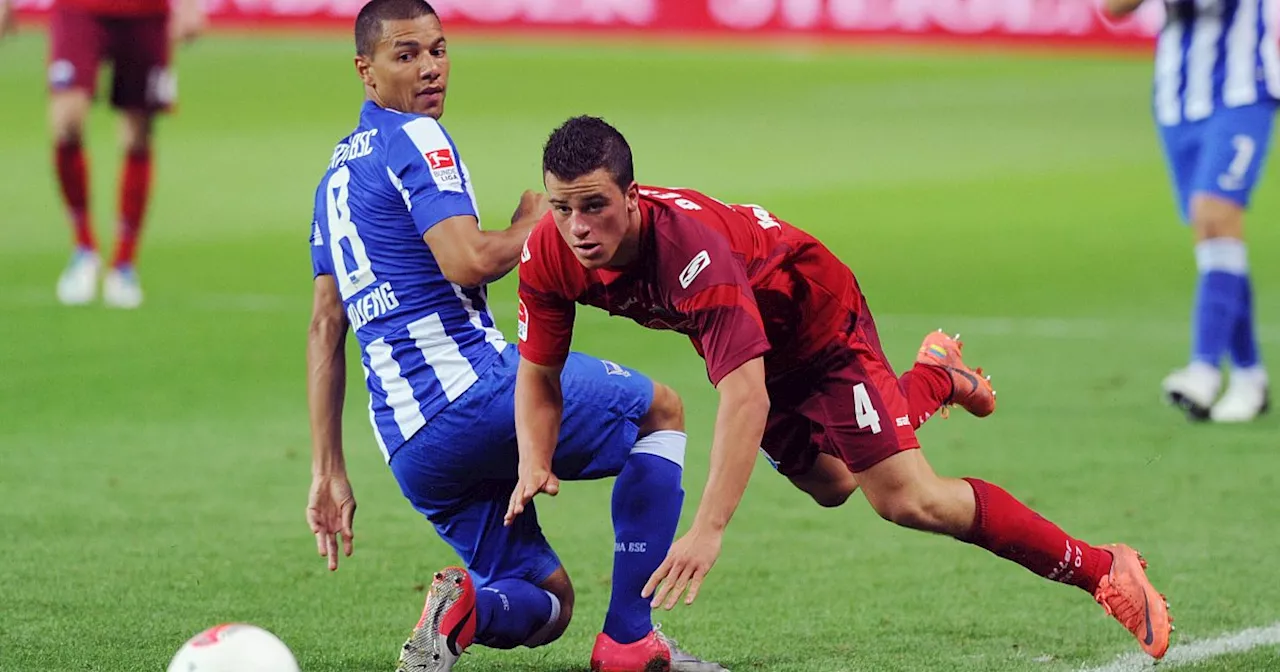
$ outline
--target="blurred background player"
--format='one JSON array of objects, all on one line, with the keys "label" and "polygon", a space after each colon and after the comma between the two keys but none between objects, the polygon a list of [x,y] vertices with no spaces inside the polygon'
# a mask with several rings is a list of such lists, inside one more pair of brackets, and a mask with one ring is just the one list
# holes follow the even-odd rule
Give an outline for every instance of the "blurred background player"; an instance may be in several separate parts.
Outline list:
[{"label": "blurred background player", "polygon": [[57,299],[67,305],[83,305],[95,299],[101,261],[91,219],[88,166],[83,144],[86,119],[97,90],[99,66],[111,62],[110,104],[121,113],[120,136],[124,157],[119,183],[118,234],[110,268],[103,281],[103,301],[111,307],[136,308],[144,298],[135,267],[138,241],[148,201],[152,174],[153,117],[174,103],[177,82],[170,68],[172,42],[193,39],[203,27],[204,15],[200,0],[171,0],[149,0],[55,0],[50,17],[50,45],[48,75],[56,175],[74,231],[74,249],[70,261],[57,283]]},{"label": "blurred background player", "polygon": [[728,205],[695,191],[637,186],[629,145],[616,129],[596,117],[575,117],[553,132],[544,149],[543,170],[552,210],[532,231],[520,267],[521,359],[517,390],[523,502],[534,495],[556,449],[557,376],[572,337],[575,303],[599,307],[653,329],[673,330],[689,336],[720,396],[706,486],[694,521],[644,587],[655,605],[671,609],[687,588],[689,604],[720,553],[722,536],[746,489],[759,445],[783,475],[825,507],[841,505],[858,486],[880,516],[904,527],[945,535],[981,547],[1040,576],[1084,589],[1138,639],[1144,651],[1158,659],[1167,652],[1171,627],[1165,601],[1145,577],[1145,561],[1126,545],[1093,546],[1069,535],[993,483],[937,476],[923,455],[914,430],[937,408],[955,402],[980,417],[995,411],[994,393],[986,379],[963,363],[959,342],[936,333],[923,343],[910,382],[898,379],[884,355],[870,310],[851,270],[813,237],[756,205]]},{"label": "blurred background player", "polygon": [[[1166,377],[1162,385],[1167,399],[1194,420],[1241,422],[1255,419],[1268,408],[1268,378],[1259,355],[1254,316],[1254,305],[1244,235],[1244,216],[1252,191],[1263,170],[1280,92],[1280,33],[1275,3],[1261,0],[1167,0],[1167,16],[1156,46],[1153,107],[1181,216],[1193,229],[1198,280],[1193,307],[1190,364]],[[1116,17],[1133,13],[1144,0],[1107,0],[1107,9]],[[1230,355],[1230,384],[1220,398],[1223,358]]]},{"label": "blurred background player", "polygon": [[[356,130],[338,143],[316,193],[312,234],[314,309],[308,341],[308,392],[313,444],[313,479],[306,513],[320,552],[337,569],[339,540],[350,555],[355,502],[342,453],[341,422],[346,370],[343,353],[349,327],[359,340],[376,440],[404,495],[467,564],[436,573],[420,620],[401,652],[400,668],[408,672],[444,672],[472,642],[499,649],[542,646],[560,637],[571,617],[575,594],[567,573],[532,514],[506,526],[503,520],[518,476],[514,392],[519,356],[495,326],[485,285],[514,269],[529,231],[547,208],[540,194],[526,193],[508,230],[481,231],[469,172],[439,119],[444,111],[450,66],[444,31],[431,6],[421,0],[373,0],[360,11],[355,24],[356,66],[367,95]],[[557,385],[566,403],[556,473],[567,480],[615,477],[613,507],[615,550],[610,600],[601,637],[591,655],[593,668],[613,672],[683,671],[716,672],[721,667],[686,654],[654,627],[642,587],[671,546],[683,502],[684,416],[678,395],[637,372],[575,352]]]}]

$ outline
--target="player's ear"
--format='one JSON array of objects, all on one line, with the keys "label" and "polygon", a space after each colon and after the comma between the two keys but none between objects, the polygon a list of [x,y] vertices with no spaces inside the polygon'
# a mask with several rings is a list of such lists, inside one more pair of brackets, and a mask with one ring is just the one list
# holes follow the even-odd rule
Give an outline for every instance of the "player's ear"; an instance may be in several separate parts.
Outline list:
[{"label": "player's ear", "polygon": [[374,82],[371,71],[372,64],[370,60],[363,55],[357,54],[354,58],[355,67],[358,75],[364,84],[372,88],[376,88]]},{"label": "player's ear", "polygon": [[638,209],[638,201],[639,197],[638,188],[638,183],[633,180],[628,186],[624,193],[628,211]]}]

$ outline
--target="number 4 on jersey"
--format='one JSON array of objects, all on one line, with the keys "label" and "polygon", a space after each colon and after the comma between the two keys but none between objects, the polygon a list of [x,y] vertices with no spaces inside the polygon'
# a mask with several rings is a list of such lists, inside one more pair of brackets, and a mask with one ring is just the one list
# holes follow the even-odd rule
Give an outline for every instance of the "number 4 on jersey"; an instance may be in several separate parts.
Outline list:
[{"label": "number 4 on jersey", "polygon": [[880,418],[863,383],[859,383],[853,387],[854,412],[859,429],[870,428],[873,434],[877,434],[881,432]]}]

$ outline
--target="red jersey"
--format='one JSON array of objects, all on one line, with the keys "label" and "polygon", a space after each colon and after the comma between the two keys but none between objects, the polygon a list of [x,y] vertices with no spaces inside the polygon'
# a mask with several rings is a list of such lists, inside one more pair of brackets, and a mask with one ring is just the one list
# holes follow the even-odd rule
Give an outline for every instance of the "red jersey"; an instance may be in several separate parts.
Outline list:
[{"label": "red jersey", "polygon": [[650,328],[673,330],[687,335],[705,361],[712,384],[751,359],[762,355],[770,375],[797,367],[834,340],[847,336],[863,303],[852,272],[817,239],[755,205],[728,205],[694,190],[641,187],[640,192],[641,229],[639,254],[629,267],[617,269],[586,269],[576,258],[548,213],[535,227],[528,240],[519,271],[519,347],[522,356],[537,364],[552,365],[564,362],[570,348],[575,302],[598,307]]},{"label": "red jersey", "polygon": [[146,17],[169,14],[170,8],[170,0],[56,0],[57,6],[81,11],[97,15],[117,17]]}]

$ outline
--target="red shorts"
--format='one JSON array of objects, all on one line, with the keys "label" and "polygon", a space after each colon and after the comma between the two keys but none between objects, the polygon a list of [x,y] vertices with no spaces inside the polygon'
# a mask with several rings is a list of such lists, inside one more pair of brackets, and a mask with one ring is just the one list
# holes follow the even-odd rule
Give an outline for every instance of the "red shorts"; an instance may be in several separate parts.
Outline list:
[{"label": "red shorts", "polygon": [[104,60],[112,63],[112,80],[111,103],[116,108],[155,111],[167,109],[176,98],[176,81],[169,69],[171,49],[167,16],[121,17],[96,14],[56,4],[51,14],[50,29],[51,46],[48,73],[50,89],[55,92],[74,89],[87,91],[91,97],[95,96],[99,67]]},{"label": "red shorts", "polygon": [[761,446],[779,472],[788,476],[808,473],[820,453],[827,453],[841,459],[852,472],[861,472],[900,452],[921,447],[911,424],[908,402],[899,385],[897,378],[881,348],[869,315],[865,311],[852,335],[840,337],[811,360],[812,364],[767,379],[771,408]]}]

